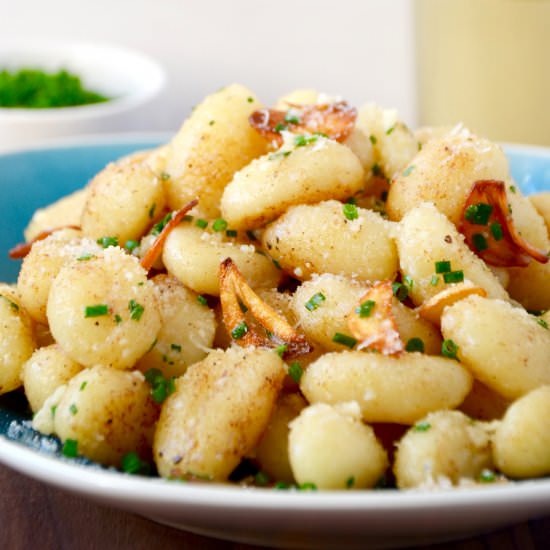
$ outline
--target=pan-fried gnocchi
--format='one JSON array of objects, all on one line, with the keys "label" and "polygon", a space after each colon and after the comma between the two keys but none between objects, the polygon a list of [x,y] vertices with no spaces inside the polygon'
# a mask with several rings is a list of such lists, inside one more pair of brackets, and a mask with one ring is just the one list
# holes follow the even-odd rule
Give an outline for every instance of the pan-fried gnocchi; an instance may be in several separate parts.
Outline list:
[{"label": "pan-fried gnocchi", "polygon": [[435,489],[550,475],[550,424],[550,274],[547,193],[528,199],[514,182],[502,148],[461,126],[411,131],[395,111],[369,102],[358,108],[316,90],[296,90],[281,97],[273,108],[265,108],[251,91],[235,83],[211,95],[198,105],[169,143],[110,162],[85,188],[35,212],[25,232],[26,242],[11,249],[10,257],[23,260],[16,285],[0,285],[0,395],[23,387],[38,431],[59,437],[65,456],[80,455],[136,475],[152,469],[168,479],[302,490]]}]

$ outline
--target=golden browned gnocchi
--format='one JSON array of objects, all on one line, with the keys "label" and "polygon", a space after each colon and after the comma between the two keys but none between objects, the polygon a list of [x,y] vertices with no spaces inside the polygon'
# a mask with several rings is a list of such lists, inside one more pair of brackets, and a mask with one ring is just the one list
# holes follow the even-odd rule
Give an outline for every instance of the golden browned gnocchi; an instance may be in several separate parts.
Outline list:
[{"label": "golden browned gnocchi", "polygon": [[142,153],[110,164],[90,181],[80,223],[83,231],[86,235],[96,239],[106,236],[116,238],[122,247],[127,240],[134,240],[140,237],[164,209],[165,197],[162,182],[144,160]]},{"label": "golden browned gnocchi", "polygon": [[69,382],[83,367],[74,361],[65,354],[58,344],[52,344],[36,350],[32,355],[24,364],[22,368],[21,378],[23,383],[26,396],[33,412],[37,412],[41,408],[48,397],[53,394],[57,388]]},{"label": "golden browned gnocchi", "polygon": [[36,212],[25,232],[26,242],[9,251],[12,258],[24,258],[16,287],[0,286],[0,394],[24,387],[36,430],[59,437],[67,457],[79,454],[130,473],[143,473],[151,466],[163,478],[300,489],[369,489],[389,484],[400,489],[432,488],[549,475],[550,440],[545,434],[550,396],[550,274],[547,193],[528,200],[514,182],[501,147],[462,128],[425,128],[413,134],[395,112],[368,102],[358,110],[343,100],[311,90],[298,90],[282,97],[274,109],[265,108],[251,91],[235,83],[205,98],[169,143],[114,161],[97,174],[86,188]]},{"label": "golden browned gnocchi", "polygon": [[99,255],[83,261],[76,260],[62,268],[52,283],[47,306],[47,315],[52,334],[67,355],[84,366],[102,365],[115,368],[129,368],[152,347],[160,328],[160,314],[153,284],[147,279],[145,270],[139,265],[137,259],[127,254],[117,247],[109,247]]},{"label": "golden browned gnocchi", "polygon": [[78,452],[103,464],[120,466],[122,458],[128,453],[133,451],[144,458],[149,458],[153,432],[158,416],[158,409],[150,395],[149,386],[141,373],[120,371],[109,367],[97,366],[81,371],[68,382],[66,386],[61,386],[46,401],[34,419],[34,424],[39,430],[55,432],[65,444],[69,441],[76,442]]},{"label": "golden browned gnocchi", "polygon": [[310,204],[329,199],[346,199],[362,189],[364,172],[358,158],[346,147],[336,142],[320,136],[314,136],[305,142],[293,142],[287,150],[285,146],[277,152],[268,154],[254,161],[237,173],[225,189],[221,201],[222,214],[231,226],[241,229],[249,229],[259,227],[281,215],[291,206],[297,204]]},{"label": "golden browned gnocchi", "polygon": [[0,284],[0,394],[6,393],[18,388],[21,384],[20,374],[24,363],[31,355],[35,347],[35,341],[32,324],[29,316],[24,309],[15,290],[8,285]]},{"label": "golden browned gnocchi", "polygon": [[281,273],[271,260],[256,249],[255,245],[224,240],[220,234],[204,231],[198,227],[184,224],[176,228],[167,239],[163,254],[163,262],[168,272],[197,293],[204,293],[212,295],[219,295],[219,287],[218,274],[220,262],[229,257],[232,259],[250,282],[253,287],[272,287],[280,281]]},{"label": "golden browned gnocchi", "polygon": [[548,428],[548,419],[550,415],[550,386],[542,386],[524,395],[512,404],[497,427],[492,440],[495,463],[503,473],[513,478],[521,478],[538,477],[550,474],[550,455],[548,451],[550,444],[550,432]]},{"label": "golden browned gnocchi", "polygon": [[394,468],[398,488],[409,488],[448,482],[455,485],[464,479],[477,480],[482,472],[493,467],[489,431],[479,423],[474,422],[460,411],[437,411],[429,414],[414,425],[399,442]]},{"label": "golden browned gnocchi", "polygon": [[188,366],[203,359],[212,347],[216,328],[215,313],[208,307],[204,299],[186,287],[175,278],[168,275],[161,274],[152,279],[157,297],[161,320],[161,327],[153,347],[137,362],[137,367],[144,372],[152,368],[157,368],[168,378],[180,376],[185,373]]},{"label": "golden browned gnocchi", "polygon": [[164,175],[168,203],[171,208],[180,208],[196,197],[201,197],[200,207],[205,216],[217,217],[220,211],[219,202],[225,186],[232,178],[235,172],[247,165],[250,161],[266,152],[267,144],[248,123],[248,118],[252,112],[260,107],[259,101],[251,91],[238,84],[232,84],[209,96],[193,110],[192,114],[169,144],[166,154]]},{"label": "golden browned gnocchi", "polygon": [[405,424],[413,424],[429,412],[454,408],[460,404],[471,389],[472,378],[466,369],[454,360],[428,356],[418,353],[408,353],[397,358],[379,354],[356,351],[347,351],[338,353],[327,353],[309,366],[302,376],[300,388],[310,403],[320,402],[333,404],[354,401],[359,404],[363,419],[367,422],[387,422]]},{"label": "golden browned gnocchi", "polygon": [[203,361],[191,366],[185,375],[176,381],[176,389],[163,406],[155,436],[154,446],[155,460],[160,473],[166,477],[204,477],[210,479],[225,480],[244,456],[252,452],[267,426],[285,375],[284,363],[275,352],[264,350],[244,350],[233,348],[224,351],[213,351]]},{"label": "golden browned gnocchi", "polygon": [[313,404],[303,409],[297,418],[290,423],[289,454],[292,471],[297,482],[302,485],[311,484],[321,489],[369,488],[374,486],[384,473],[388,465],[387,453],[377,439],[372,428],[361,421],[361,412],[356,402],[333,405],[322,403]]},{"label": "golden browned gnocchi", "polygon": [[314,205],[300,205],[291,207],[285,214],[267,227],[262,236],[263,245],[282,267],[298,279],[306,280],[314,273],[333,273],[367,281],[394,279],[398,268],[397,252],[391,233],[392,224],[376,213],[365,209],[354,207],[351,215],[342,203],[335,201],[327,201]]},{"label": "golden browned gnocchi", "polygon": [[515,307],[506,302],[473,295],[445,309],[442,319],[442,331],[445,338],[452,340],[458,347],[458,355],[465,366],[483,383],[506,398],[515,399],[542,385],[550,384],[550,369],[548,361],[550,354],[550,330],[540,324],[537,319],[521,308]]},{"label": "golden browned gnocchi", "polygon": [[42,324],[47,324],[47,318],[46,311],[49,292],[53,280],[63,265],[73,260],[84,261],[90,256],[98,253],[102,249],[94,240],[84,237],[81,231],[73,229],[61,229],[53,233],[45,239],[34,244],[29,253],[23,260],[17,283],[17,289],[24,307],[35,321]]}]

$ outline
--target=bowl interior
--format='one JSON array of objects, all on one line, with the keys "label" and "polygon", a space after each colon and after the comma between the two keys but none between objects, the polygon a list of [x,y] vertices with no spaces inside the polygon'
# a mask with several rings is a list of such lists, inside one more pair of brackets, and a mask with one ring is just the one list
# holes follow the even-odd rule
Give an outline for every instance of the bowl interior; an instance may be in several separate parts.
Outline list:
[{"label": "bowl interior", "polygon": [[[7,251],[23,239],[23,231],[34,211],[83,186],[109,162],[135,151],[152,148],[168,140],[168,136],[151,135],[138,137],[114,136],[62,146],[17,152],[0,155],[0,184],[5,191],[4,200],[5,207],[0,223],[0,249],[3,255],[0,264],[0,281],[12,282],[16,280],[20,262],[7,259]],[[509,145],[504,148],[510,160],[512,176],[525,192],[530,193],[550,189],[550,149]]]}]

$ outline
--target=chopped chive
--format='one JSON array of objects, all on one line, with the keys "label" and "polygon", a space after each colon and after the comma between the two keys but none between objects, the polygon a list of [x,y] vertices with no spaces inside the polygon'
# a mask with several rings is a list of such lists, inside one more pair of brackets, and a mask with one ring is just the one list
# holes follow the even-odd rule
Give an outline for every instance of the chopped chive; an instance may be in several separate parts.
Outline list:
[{"label": "chopped chive", "polygon": [[284,353],[287,351],[288,347],[288,345],[287,344],[283,344],[278,346],[275,348],[276,353],[281,357],[283,357]]},{"label": "chopped chive", "polygon": [[510,187],[509,188],[512,193],[516,193],[517,190],[515,186],[514,185],[510,185]]},{"label": "chopped chive", "polygon": [[402,176],[405,177],[409,176],[415,168],[415,165],[410,165],[403,171]]},{"label": "chopped chive", "polygon": [[132,451],[126,454],[122,457],[121,465],[122,469],[125,473],[134,474],[139,473],[142,467],[142,462],[137,453]]},{"label": "chopped chive", "polygon": [[407,287],[403,284],[399,282],[393,282],[392,285],[392,290],[393,294],[398,300],[402,302],[408,297],[409,291]]},{"label": "chopped chive", "polygon": [[267,473],[263,472],[264,471],[260,471],[255,474],[254,479],[255,485],[263,487],[264,486],[268,485],[270,481],[270,478]]},{"label": "chopped chive", "polygon": [[298,147],[305,146],[309,144],[314,143],[318,140],[319,137],[323,136],[323,134],[317,133],[316,134],[310,135],[296,135],[294,141],[295,145]]},{"label": "chopped chive", "polygon": [[310,482],[306,482],[299,485],[298,486],[298,490],[306,491],[309,490],[316,491],[317,489],[317,487],[315,483]]},{"label": "chopped chive", "polygon": [[132,252],[139,246],[139,242],[136,240],[129,240],[125,242],[124,248],[130,252]]},{"label": "chopped chive", "polygon": [[201,304],[205,306],[209,305],[208,304],[207,299],[202,295],[198,295],[197,297],[197,301]]},{"label": "chopped chive", "polygon": [[485,468],[480,472],[479,477],[479,482],[484,483],[491,483],[496,481],[497,477],[496,473],[493,471],[489,469]]},{"label": "chopped chive", "polygon": [[76,415],[78,411],[78,409],[77,407],[74,403],[70,405],[69,410],[72,415]]},{"label": "chopped chive", "polygon": [[105,236],[98,238],[96,242],[104,248],[107,248],[111,246],[118,246],[118,238],[116,237],[108,236]]},{"label": "chopped chive", "polygon": [[300,119],[296,112],[289,110],[285,116],[284,120],[288,123],[293,124],[300,124]]},{"label": "chopped chive", "polygon": [[86,387],[88,382],[87,381],[83,381],[80,386],[79,391],[83,391]]},{"label": "chopped chive", "polygon": [[436,261],[435,264],[435,273],[438,274],[446,273],[451,271],[451,263],[452,262],[444,260],[446,261]]},{"label": "chopped chive", "polygon": [[115,314],[114,319],[116,324],[120,324],[121,323],[123,319],[122,318],[119,314]]},{"label": "chopped chive", "polygon": [[273,131],[279,133],[288,129],[287,125],[280,123],[279,123],[274,127]]},{"label": "chopped chive", "polygon": [[216,123],[215,122],[214,120],[210,120],[209,123],[210,126],[212,126]]},{"label": "chopped chive", "polygon": [[87,261],[96,257],[94,255],[90,253],[86,253],[76,258],[78,262],[79,261]]},{"label": "chopped chive", "polygon": [[464,218],[469,221],[475,225],[487,225],[493,209],[492,205],[485,203],[478,203],[470,206],[466,210]]},{"label": "chopped chive", "polygon": [[238,233],[237,230],[229,229],[226,232],[226,236],[229,237],[237,237]]},{"label": "chopped chive", "polygon": [[153,203],[150,209],[149,210],[148,214],[150,219],[152,219],[154,216],[156,208],[156,203]]},{"label": "chopped chive", "polygon": [[50,410],[52,418],[54,418],[56,413],[57,407],[57,405],[54,405],[50,407]]},{"label": "chopped chive", "polygon": [[377,140],[376,136],[371,134],[369,137],[369,139],[372,145],[376,145],[377,141]]},{"label": "chopped chive", "polygon": [[347,203],[343,205],[343,213],[345,217],[349,220],[353,220],[358,218],[358,213],[357,206],[353,204]]},{"label": "chopped chive", "polygon": [[442,343],[441,350],[441,354],[448,358],[454,359],[458,359],[457,354],[459,348],[457,344],[451,339],[445,339]]},{"label": "chopped chive", "polygon": [[317,309],[320,305],[322,302],[326,300],[326,298],[324,294],[320,292],[319,292],[315,294],[305,303],[305,308],[309,311],[313,311]]},{"label": "chopped chive", "polygon": [[356,307],[355,311],[359,316],[361,318],[365,318],[370,316],[374,308],[375,308],[376,302],[372,300],[366,300],[366,301],[362,303],[357,307]]},{"label": "chopped chive", "polygon": [[224,219],[221,218],[217,219],[213,222],[212,228],[215,232],[224,231],[227,227],[227,223]]},{"label": "chopped chive", "polygon": [[386,135],[391,135],[395,128],[395,126],[394,126],[390,127],[390,128],[386,130]]},{"label": "chopped chive", "polygon": [[200,218],[195,222],[195,225],[202,229],[204,229],[208,227],[208,221],[204,219]]},{"label": "chopped chive", "polygon": [[233,339],[237,340],[242,338],[248,332],[248,328],[247,324],[244,321],[240,323],[231,331],[231,335]]},{"label": "chopped chive", "polygon": [[403,276],[403,280],[404,284],[408,287],[409,291],[413,289],[414,283],[413,279],[408,275]]},{"label": "chopped chive", "polygon": [[142,315],[144,312],[144,306],[138,303],[133,299],[132,298],[129,302],[128,308],[130,312],[130,318],[135,321],[139,321],[141,319]]},{"label": "chopped chive", "polygon": [[85,307],[84,316],[86,318],[102,316],[107,315],[109,310],[108,306],[105,304],[98,304]]},{"label": "chopped chive", "polygon": [[180,352],[182,351],[182,346],[178,344],[172,343],[170,347],[171,347],[171,349],[175,351]]},{"label": "chopped chive", "polygon": [[288,483],[281,481],[279,481],[274,484],[273,488],[277,490],[286,490],[291,488],[291,487]]},{"label": "chopped chive", "polygon": [[426,421],[420,421],[415,424],[413,428],[415,432],[424,432],[428,431],[431,427],[430,423]]},{"label": "chopped chive", "polygon": [[356,345],[357,341],[354,337],[344,334],[337,332],[333,336],[332,340],[333,342],[338,343],[347,347],[351,349],[352,348]]},{"label": "chopped chive", "polygon": [[248,97],[247,100],[249,103],[253,103],[254,102],[254,98],[252,97]]},{"label": "chopped chive", "polygon": [[433,286],[437,286],[439,279],[438,275],[433,274],[431,278],[430,283]]},{"label": "chopped chive", "polygon": [[485,250],[488,248],[488,244],[487,240],[483,234],[479,233],[476,233],[472,235],[472,243],[476,250],[481,251]]},{"label": "chopped chive", "polygon": [[78,444],[77,440],[71,439],[67,439],[64,443],[62,449],[62,453],[65,457],[69,457],[73,458],[78,456]]},{"label": "chopped chive", "polygon": [[355,478],[354,476],[350,476],[346,481],[346,486],[349,490],[350,489],[354,486],[355,482]]},{"label": "chopped chive", "polygon": [[170,212],[160,221],[152,227],[151,233],[153,236],[157,236],[161,233],[164,228],[172,218],[172,213]]},{"label": "chopped chive", "polygon": [[303,370],[301,366],[298,362],[293,362],[289,365],[288,369],[288,373],[290,377],[295,381],[293,382],[299,383],[301,378],[303,374]]},{"label": "chopped chive", "polygon": [[549,325],[548,324],[544,319],[540,318],[538,320],[537,318],[537,323],[541,326],[546,329],[549,329]]},{"label": "chopped chive", "polygon": [[417,337],[413,337],[407,341],[406,348],[405,346],[406,351],[411,352],[419,352],[423,353],[425,349],[424,343],[422,339]]},{"label": "chopped chive", "polygon": [[464,280],[464,274],[462,270],[457,270],[459,271],[453,271],[445,273],[443,275],[444,282],[448,284],[452,283],[456,283],[463,282]]},{"label": "chopped chive", "polygon": [[278,260],[274,258],[272,258],[272,261],[274,265],[277,269],[281,270],[282,268]]},{"label": "chopped chive", "polygon": [[490,230],[492,235],[496,241],[500,241],[503,237],[503,233],[502,226],[499,222],[492,222],[490,226]]}]

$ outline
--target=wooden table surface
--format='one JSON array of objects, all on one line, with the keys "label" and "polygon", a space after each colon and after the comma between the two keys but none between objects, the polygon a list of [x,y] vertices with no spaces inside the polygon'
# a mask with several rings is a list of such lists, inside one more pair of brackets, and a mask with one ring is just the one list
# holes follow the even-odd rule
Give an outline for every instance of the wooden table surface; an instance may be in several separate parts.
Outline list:
[{"label": "wooden table surface", "polygon": [[[166,550],[173,548],[211,550],[260,550],[259,547],[217,540],[163,526],[135,515],[95,504],[25,477],[0,465],[0,549],[13,550],[37,549],[41,550],[96,549],[103,550],[116,549],[149,550],[159,548]],[[493,533],[458,542],[421,547],[425,550],[538,550],[550,549],[550,517],[535,520]]]}]

